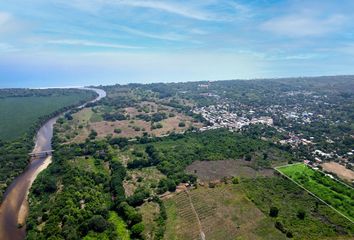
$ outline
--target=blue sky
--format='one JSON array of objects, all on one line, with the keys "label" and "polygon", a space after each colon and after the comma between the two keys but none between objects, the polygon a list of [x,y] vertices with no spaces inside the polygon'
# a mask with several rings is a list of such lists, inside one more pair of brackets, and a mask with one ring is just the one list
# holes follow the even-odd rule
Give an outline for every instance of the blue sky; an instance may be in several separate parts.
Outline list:
[{"label": "blue sky", "polygon": [[350,0],[335,1],[331,0],[291,0],[287,1],[265,0],[174,0],[156,1],[146,0],[0,0],[0,87],[76,86],[135,82],[162,82],[231,79],[245,79],[273,77],[353,74],[354,54],[354,1]]}]

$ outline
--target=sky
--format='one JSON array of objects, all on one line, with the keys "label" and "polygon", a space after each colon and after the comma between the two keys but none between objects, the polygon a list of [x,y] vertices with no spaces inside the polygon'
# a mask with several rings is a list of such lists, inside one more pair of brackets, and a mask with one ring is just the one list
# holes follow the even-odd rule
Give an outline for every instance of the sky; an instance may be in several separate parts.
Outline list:
[{"label": "sky", "polygon": [[354,0],[335,1],[331,0],[167,0],[160,1],[152,0],[0,0],[0,88],[9,87],[46,87],[121,84],[133,82],[142,83],[234,79],[245,79],[354,74]]}]

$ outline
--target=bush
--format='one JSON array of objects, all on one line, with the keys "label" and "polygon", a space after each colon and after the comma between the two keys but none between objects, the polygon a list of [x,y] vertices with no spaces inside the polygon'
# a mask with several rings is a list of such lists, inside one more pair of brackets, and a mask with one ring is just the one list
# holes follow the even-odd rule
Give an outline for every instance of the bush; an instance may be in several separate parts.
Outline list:
[{"label": "bush", "polygon": [[119,128],[115,128],[114,131],[114,133],[119,134],[123,131]]},{"label": "bush", "polygon": [[163,125],[160,123],[156,123],[158,124],[153,124],[151,128],[154,129],[158,129],[163,128]]},{"label": "bush", "polygon": [[142,232],[144,231],[144,227],[143,223],[138,223],[134,225],[133,225],[131,229],[132,238],[133,237],[137,238],[141,237]]},{"label": "bush", "polygon": [[282,223],[278,221],[275,222],[275,227],[282,232],[285,233],[285,231],[284,227]]},{"label": "bush", "polygon": [[91,131],[89,135],[89,139],[91,139],[92,140],[96,138],[98,134],[97,133],[95,130],[91,130]]},{"label": "bush", "polygon": [[300,220],[304,220],[305,216],[306,216],[306,212],[305,211],[301,209],[302,210],[298,210],[297,215],[297,216]]},{"label": "bush", "polygon": [[293,236],[292,232],[288,231],[286,234],[286,235],[288,238],[292,238]]},{"label": "bush", "polygon": [[238,184],[240,182],[239,177],[234,177],[232,180],[233,185],[234,184]]},{"label": "bush", "polygon": [[141,222],[142,220],[142,215],[138,212],[136,211],[134,207],[128,205],[128,203],[124,202],[123,202],[119,205],[118,210],[118,212],[121,217],[122,215],[124,219],[127,223],[127,224],[131,226]]},{"label": "bush", "polygon": [[149,191],[145,189],[139,188],[134,192],[134,194],[133,195],[127,198],[127,200],[128,204],[134,207],[139,206],[143,204],[145,199],[147,199],[150,195]]},{"label": "bush", "polygon": [[177,126],[181,127],[185,127],[186,126],[185,122],[179,122],[179,125]]},{"label": "bush", "polygon": [[273,206],[273,207],[270,208],[269,216],[272,217],[277,217],[279,212],[278,208]]}]

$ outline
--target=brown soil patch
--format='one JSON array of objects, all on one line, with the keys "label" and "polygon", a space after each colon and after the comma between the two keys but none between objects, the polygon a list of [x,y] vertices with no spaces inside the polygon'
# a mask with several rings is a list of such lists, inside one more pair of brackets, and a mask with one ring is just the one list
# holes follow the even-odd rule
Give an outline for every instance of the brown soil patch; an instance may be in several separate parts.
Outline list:
[{"label": "brown soil patch", "polygon": [[273,176],[273,169],[268,169],[256,170],[251,167],[249,163],[242,160],[221,160],[217,161],[195,161],[185,169],[189,173],[197,175],[198,178],[203,181],[211,181],[221,179],[224,177],[231,177],[235,176],[246,177],[269,176]]},{"label": "brown soil patch", "polygon": [[324,168],[323,169],[329,172],[335,173],[336,175],[344,180],[351,181],[349,182],[354,181],[354,171],[353,171],[338,163],[334,162],[327,162],[320,165]]},{"label": "brown soil patch", "polygon": [[[133,127],[138,127],[142,129],[145,128],[146,132],[150,130],[150,123],[146,122],[142,120],[135,120],[132,124],[130,120],[122,120],[124,121],[119,121],[111,122],[105,121],[93,123],[90,126],[90,128],[95,130],[98,134],[98,138],[102,138],[108,136],[106,135],[112,134],[113,136],[130,137],[142,136],[143,134],[143,130],[137,131],[134,130]],[[115,129],[117,128],[121,129],[122,132],[119,134],[114,133],[114,129]]]},{"label": "brown soil patch", "polygon": [[[139,136],[143,136],[143,133],[146,132],[151,135],[159,137],[174,132],[178,133],[182,133],[192,126],[199,128],[203,127],[201,123],[194,123],[192,118],[188,116],[182,114],[178,114],[174,117],[168,118],[161,121],[163,127],[159,129],[151,129],[151,123],[143,120],[127,120],[111,122],[106,121],[96,122],[90,124],[90,129],[94,129],[98,134],[98,138],[103,138],[110,134],[114,136],[117,136],[129,138],[133,138]],[[185,127],[180,127],[178,126],[181,121],[184,121],[186,125]],[[113,130],[117,128],[121,129],[121,133],[117,134]],[[136,131],[133,127],[139,127],[141,131]]]}]

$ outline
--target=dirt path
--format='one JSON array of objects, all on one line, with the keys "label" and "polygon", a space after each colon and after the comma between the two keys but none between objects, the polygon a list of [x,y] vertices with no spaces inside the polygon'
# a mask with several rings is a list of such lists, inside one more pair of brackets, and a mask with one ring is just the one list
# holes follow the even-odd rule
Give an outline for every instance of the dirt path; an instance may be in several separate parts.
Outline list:
[{"label": "dirt path", "polygon": [[197,212],[196,211],[191,198],[189,194],[188,190],[185,190],[185,191],[187,195],[192,209],[196,217],[198,223],[200,234],[201,240],[206,240],[205,235],[203,231],[200,219]]}]

